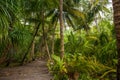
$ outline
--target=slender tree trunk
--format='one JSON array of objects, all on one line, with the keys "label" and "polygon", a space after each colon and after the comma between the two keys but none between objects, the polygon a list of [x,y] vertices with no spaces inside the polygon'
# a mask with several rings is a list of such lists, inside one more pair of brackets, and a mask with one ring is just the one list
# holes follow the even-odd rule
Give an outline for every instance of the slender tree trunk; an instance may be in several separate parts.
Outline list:
[{"label": "slender tree trunk", "polygon": [[54,46],[55,34],[53,32],[52,39],[51,49],[51,53],[54,54]]},{"label": "slender tree trunk", "polygon": [[52,42],[51,46],[52,44],[51,53],[54,54],[54,48],[55,36],[55,32],[58,20],[57,18],[57,21],[55,23],[53,32],[52,37]]},{"label": "slender tree trunk", "polygon": [[114,16],[114,23],[116,32],[117,46],[118,58],[117,71],[117,80],[120,80],[120,0],[112,0],[113,4]]},{"label": "slender tree trunk", "polygon": [[63,58],[64,56],[64,32],[63,19],[63,13],[62,15],[63,11],[63,0],[59,0],[60,4],[59,9],[60,7],[60,13],[59,17],[60,21],[60,40],[61,38],[60,43],[61,47],[60,45],[61,48],[60,49],[61,54],[60,52],[60,57]]},{"label": "slender tree trunk", "polygon": [[34,50],[35,46],[35,42],[34,40],[31,47],[31,51],[30,55],[32,62],[34,59]]},{"label": "slender tree trunk", "polygon": [[45,48],[48,55],[48,58],[51,59],[49,50],[46,38],[47,36],[47,35],[45,31],[44,20],[45,16],[44,15],[44,11],[42,11],[42,24],[43,36]]},{"label": "slender tree trunk", "polygon": [[26,52],[25,53],[21,62],[21,64],[22,66],[24,62],[27,55],[28,54],[33,42],[34,42],[35,36],[36,36],[39,29],[41,23],[40,22],[36,28],[31,41]]},{"label": "slender tree trunk", "polygon": [[51,61],[51,58],[48,45],[47,42],[47,40],[45,40],[45,45],[48,56],[48,57]]},{"label": "slender tree trunk", "polygon": [[[35,55],[34,57],[35,51],[35,40],[33,40],[33,42],[31,44],[31,49],[30,56],[30,60],[33,61],[35,60]],[[34,18],[36,18],[36,13],[33,13],[32,11],[31,16]],[[36,22],[34,25],[35,29],[37,26]],[[34,28],[34,30],[33,33],[35,30]],[[26,20],[26,19],[25,18],[25,20]],[[26,22],[25,21],[25,23],[26,23]]]}]

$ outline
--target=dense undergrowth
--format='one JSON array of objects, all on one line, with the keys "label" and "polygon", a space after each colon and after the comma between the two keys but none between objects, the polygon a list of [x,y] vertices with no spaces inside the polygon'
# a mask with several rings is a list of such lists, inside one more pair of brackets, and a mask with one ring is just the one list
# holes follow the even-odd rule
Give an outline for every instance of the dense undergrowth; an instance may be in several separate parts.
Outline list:
[{"label": "dense undergrowth", "polygon": [[[47,64],[50,72],[54,75],[54,80],[65,80],[69,79],[80,80],[115,80],[116,76],[116,72],[117,56],[116,43],[115,34],[112,17],[112,9],[108,9],[109,1],[107,0],[91,0],[93,1],[87,0],[63,0],[63,14],[62,12],[64,21],[63,19],[64,30],[65,31],[61,32],[59,24],[60,23],[59,16],[60,18],[59,1],[57,0],[29,0],[31,1],[25,0],[0,0],[0,56],[0,66],[4,67],[7,66],[12,66],[26,63],[42,57],[44,60],[48,60]],[[65,49],[65,54],[62,55],[65,56],[61,59],[60,57],[61,53],[61,47]],[[60,37],[62,33],[64,36],[64,40]],[[61,46],[63,40],[64,44],[64,45]]]},{"label": "dense undergrowth", "polygon": [[[65,55],[63,59],[60,59],[59,55],[53,54],[52,56],[52,60],[48,61],[48,65],[49,69],[54,75],[55,80],[67,80],[69,77],[69,79],[82,80],[113,80],[115,79],[116,69],[117,59],[116,44],[115,35],[112,23],[109,22],[105,20],[104,20],[99,23],[100,28],[100,31],[98,31],[94,26],[87,34],[86,32],[82,30],[78,32],[70,32],[70,34],[65,36],[67,36],[67,39],[65,45]],[[56,44],[56,48],[58,46],[60,46]],[[58,49],[57,51],[59,51]]]}]

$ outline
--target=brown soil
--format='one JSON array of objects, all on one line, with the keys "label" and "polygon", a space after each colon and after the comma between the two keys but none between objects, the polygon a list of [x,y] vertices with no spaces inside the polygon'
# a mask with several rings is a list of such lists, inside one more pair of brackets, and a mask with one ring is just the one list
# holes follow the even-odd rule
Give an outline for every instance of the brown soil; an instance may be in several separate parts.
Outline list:
[{"label": "brown soil", "polygon": [[13,67],[9,68],[11,67],[5,68],[0,69],[0,80],[52,80],[52,77],[49,73],[47,68],[46,63],[45,61],[38,60],[36,61],[32,61],[34,62],[21,66],[17,67]]}]

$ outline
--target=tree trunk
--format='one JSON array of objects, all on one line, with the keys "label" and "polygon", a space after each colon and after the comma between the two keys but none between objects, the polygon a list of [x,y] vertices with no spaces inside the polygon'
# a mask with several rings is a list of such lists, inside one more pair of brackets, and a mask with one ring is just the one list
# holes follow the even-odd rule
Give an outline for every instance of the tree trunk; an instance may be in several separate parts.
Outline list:
[{"label": "tree trunk", "polygon": [[114,22],[116,34],[117,44],[118,60],[117,69],[117,80],[120,80],[120,0],[112,0],[113,4],[114,16]]},{"label": "tree trunk", "polygon": [[51,49],[51,53],[54,54],[54,46],[55,42],[54,44],[55,40],[55,32],[58,20],[58,18],[56,22],[55,22],[53,31],[52,38],[52,42],[51,47],[52,45]]},{"label": "tree trunk", "polygon": [[39,29],[41,23],[39,23],[35,29],[35,31],[32,37],[32,39],[30,43],[26,52],[25,53],[21,62],[21,64],[22,66],[24,62],[27,55],[28,54],[33,42],[34,42],[35,36],[36,36]]},{"label": "tree trunk", "polygon": [[55,38],[55,34],[53,32],[52,39],[51,49],[51,53],[54,54],[54,44]]},{"label": "tree trunk", "polygon": [[35,41],[33,41],[31,48],[30,58],[32,58],[29,60],[34,61],[34,53],[35,45]]},{"label": "tree trunk", "polygon": [[64,32],[63,19],[63,13],[62,15],[63,11],[63,0],[59,0],[60,4],[59,9],[60,7],[60,13],[59,17],[60,21],[60,40],[61,38],[60,43],[60,53],[61,51],[60,56],[62,59],[64,56]]},{"label": "tree trunk", "polygon": [[48,58],[51,60],[50,54],[47,42],[46,37],[47,37],[47,33],[45,32],[45,28],[44,24],[45,26],[44,20],[45,16],[44,15],[44,11],[42,11],[42,26],[43,36],[44,42],[43,42],[45,46],[45,49],[48,55]]}]

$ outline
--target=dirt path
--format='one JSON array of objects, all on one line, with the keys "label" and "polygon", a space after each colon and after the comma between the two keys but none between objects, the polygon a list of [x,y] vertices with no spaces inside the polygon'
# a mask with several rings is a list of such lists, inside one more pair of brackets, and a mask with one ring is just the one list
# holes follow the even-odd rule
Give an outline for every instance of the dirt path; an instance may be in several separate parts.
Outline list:
[{"label": "dirt path", "polygon": [[46,66],[46,62],[44,61],[36,60],[38,61],[35,61],[31,63],[27,64],[23,66],[16,67],[10,68],[6,68],[0,69],[0,80],[51,80],[52,78],[52,77],[49,73]]}]

